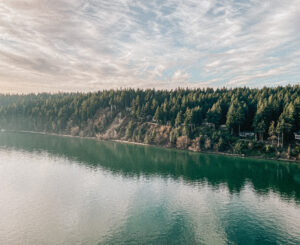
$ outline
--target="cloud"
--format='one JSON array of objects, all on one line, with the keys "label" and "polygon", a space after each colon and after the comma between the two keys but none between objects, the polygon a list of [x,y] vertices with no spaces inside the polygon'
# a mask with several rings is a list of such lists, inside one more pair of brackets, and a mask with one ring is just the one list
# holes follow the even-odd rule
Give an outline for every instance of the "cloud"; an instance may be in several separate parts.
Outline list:
[{"label": "cloud", "polygon": [[172,80],[174,80],[183,81],[183,82],[188,80],[189,78],[189,74],[180,70],[177,70],[173,75]]},{"label": "cloud", "polygon": [[207,1],[189,0],[142,1],[134,0],[51,0],[12,0],[0,2],[0,92],[77,91],[87,91],[120,87],[163,88],[174,88],[182,84],[193,87],[202,86],[237,86],[242,85],[255,86],[272,85],[272,81],[277,82],[281,80],[287,83],[299,83],[300,67],[300,34],[298,24],[300,20],[300,1],[292,0],[287,3],[279,0],[267,1],[250,0],[246,1],[218,0]]}]

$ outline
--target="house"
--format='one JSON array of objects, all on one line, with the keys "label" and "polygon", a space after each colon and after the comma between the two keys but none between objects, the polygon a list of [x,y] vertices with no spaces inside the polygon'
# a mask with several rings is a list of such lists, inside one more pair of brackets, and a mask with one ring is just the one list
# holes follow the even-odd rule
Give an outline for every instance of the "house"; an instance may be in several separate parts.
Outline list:
[{"label": "house", "polygon": [[300,129],[298,132],[294,133],[295,137],[295,140],[300,140]]},{"label": "house", "polygon": [[221,124],[223,125],[220,125],[220,129],[224,131],[227,130],[227,126],[225,124]]},{"label": "house", "polygon": [[254,132],[242,131],[244,132],[240,132],[239,136],[245,138],[250,138],[255,136],[255,133]]},{"label": "house", "polygon": [[205,126],[211,128],[215,128],[215,124],[214,123],[204,122],[203,121],[202,126]]}]

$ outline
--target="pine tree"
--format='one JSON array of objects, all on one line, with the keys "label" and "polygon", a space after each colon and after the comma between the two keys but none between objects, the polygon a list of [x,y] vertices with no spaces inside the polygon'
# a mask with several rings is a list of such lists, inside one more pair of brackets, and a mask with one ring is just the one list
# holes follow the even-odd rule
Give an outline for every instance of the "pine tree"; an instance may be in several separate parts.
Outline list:
[{"label": "pine tree", "polygon": [[229,128],[230,128],[233,134],[234,130],[238,129],[238,134],[240,134],[240,129],[241,125],[244,121],[245,117],[245,113],[244,104],[239,103],[237,100],[234,100],[231,104],[228,111],[227,115],[227,119],[226,123]]},{"label": "pine tree", "polygon": [[207,116],[207,121],[211,123],[213,123],[217,126],[221,125],[220,124],[221,119],[222,115],[221,113],[222,113],[221,107],[219,102],[215,103],[208,111],[207,114],[206,118]]},{"label": "pine tree", "polygon": [[268,133],[269,135],[272,139],[272,145],[273,143],[273,139],[275,138],[276,132],[275,123],[276,122],[272,121],[268,130]]},{"label": "pine tree", "polygon": [[180,110],[177,114],[175,121],[175,127],[177,127],[181,126],[182,122],[182,113]]},{"label": "pine tree", "polygon": [[133,135],[134,127],[133,123],[134,122],[130,121],[127,126],[125,135],[127,139],[131,139]]},{"label": "pine tree", "polygon": [[158,106],[154,115],[154,119],[158,122],[161,122],[162,116],[162,112],[161,107]]}]

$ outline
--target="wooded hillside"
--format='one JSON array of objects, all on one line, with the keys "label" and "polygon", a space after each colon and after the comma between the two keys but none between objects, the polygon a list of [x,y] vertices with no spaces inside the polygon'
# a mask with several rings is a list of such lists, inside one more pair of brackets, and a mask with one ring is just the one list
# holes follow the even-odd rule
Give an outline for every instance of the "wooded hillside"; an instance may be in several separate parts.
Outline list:
[{"label": "wooded hillside", "polygon": [[169,91],[165,90],[136,90],[130,89],[101,91],[93,93],[73,93],[14,95],[0,95],[0,127],[8,129],[41,131],[84,136],[94,136],[107,139],[119,139],[185,148],[191,147],[197,150],[204,148],[213,150],[243,152],[245,148],[249,148],[249,142],[245,139],[241,142],[241,138],[250,138],[253,145],[259,142],[270,143],[271,151],[291,145],[295,148],[295,140],[294,133],[300,130],[300,85],[283,87],[256,89],[245,88],[227,89],[178,89]]}]

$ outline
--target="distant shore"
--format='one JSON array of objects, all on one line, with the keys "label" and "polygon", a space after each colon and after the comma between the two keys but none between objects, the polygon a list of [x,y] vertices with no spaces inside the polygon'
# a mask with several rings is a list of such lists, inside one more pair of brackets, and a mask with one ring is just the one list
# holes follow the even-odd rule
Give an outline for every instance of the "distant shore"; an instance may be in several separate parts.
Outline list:
[{"label": "distant shore", "polygon": [[94,136],[93,137],[85,136],[77,136],[65,134],[52,133],[46,132],[33,131],[19,130],[1,130],[1,132],[5,132],[24,133],[35,134],[46,135],[64,137],[73,138],[90,139],[100,141],[107,141],[120,143],[124,144],[128,144],[146,146],[151,146],[161,148],[170,149],[174,149],[189,152],[208,154],[218,155],[222,155],[226,156],[243,158],[254,159],[270,160],[275,161],[280,161],[289,162],[300,163],[300,161],[298,160],[289,159],[281,158],[272,158],[260,155],[261,156],[249,156],[242,154],[237,154],[225,152],[209,151],[194,151],[187,149],[180,149],[173,147],[168,147],[160,145],[150,144],[137,142],[118,139],[100,139]]}]

